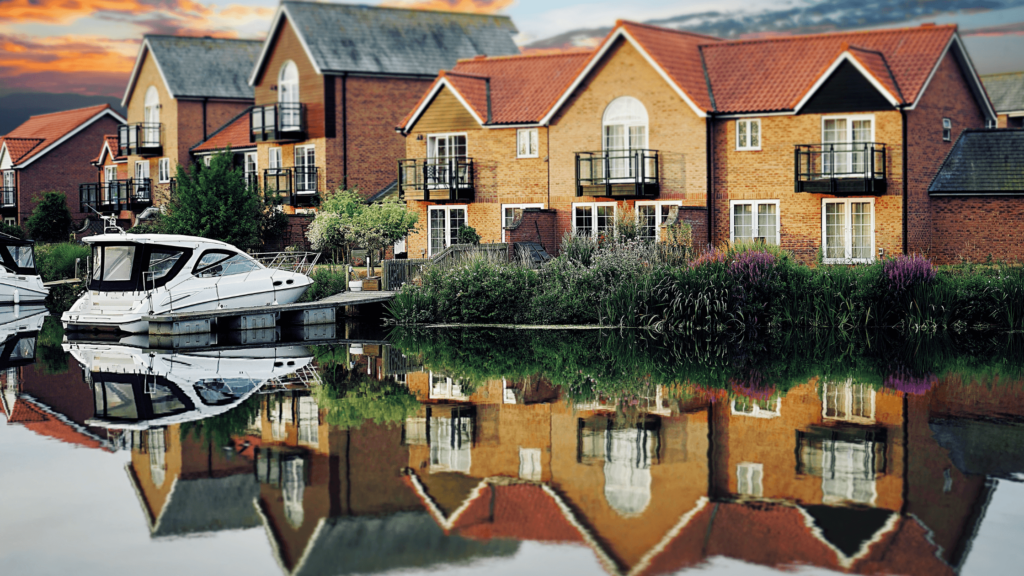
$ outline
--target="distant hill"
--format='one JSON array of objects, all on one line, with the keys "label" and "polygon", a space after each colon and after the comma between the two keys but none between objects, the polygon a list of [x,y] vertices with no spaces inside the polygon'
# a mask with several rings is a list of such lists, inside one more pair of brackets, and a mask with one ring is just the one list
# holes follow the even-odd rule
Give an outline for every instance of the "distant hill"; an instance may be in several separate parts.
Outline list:
[{"label": "distant hill", "polygon": [[0,135],[6,134],[27,120],[30,116],[97,105],[107,103],[113,106],[118,113],[124,115],[124,110],[120,105],[120,98],[105,96],[86,96],[69,93],[56,93],[24,92],[8,94],[0,97]]}]

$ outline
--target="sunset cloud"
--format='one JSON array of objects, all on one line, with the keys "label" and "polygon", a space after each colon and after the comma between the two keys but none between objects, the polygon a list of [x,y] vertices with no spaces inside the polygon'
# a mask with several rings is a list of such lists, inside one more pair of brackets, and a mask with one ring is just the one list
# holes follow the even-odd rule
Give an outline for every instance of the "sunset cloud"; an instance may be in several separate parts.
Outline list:
[{"label": "sunset cloud", "polygon": [[[71,92],[94,95],[118,95],[122,93],[143,35],[148,34],[261,38],[275,9],[267,6],[248,6],[234,3],[225,5],[206,4],[190,0],[0,0],[0,87],[5,89]],[[91,35],[82,35],[81,30],[89,30]],[[25,30],[37,31],[34,35]]]},{"label": "sunset cloud", "polygon": [[495,14],[513,5],[516,0],[387,0],[380,5],[387,6],[427,10],[461,12],[484,14]]}]

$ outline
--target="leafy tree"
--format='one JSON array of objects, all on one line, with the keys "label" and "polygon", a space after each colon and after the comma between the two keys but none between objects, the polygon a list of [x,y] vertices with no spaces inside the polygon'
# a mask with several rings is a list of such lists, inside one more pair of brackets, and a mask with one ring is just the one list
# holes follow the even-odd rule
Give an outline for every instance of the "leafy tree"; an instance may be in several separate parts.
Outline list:
[{"label": "leafy tree", "polygon": [[370,269],[370,275],[373,275],[373,253],[379,253],[382,260],[384,249],[405,237],[414,230],[418,219],[418,214],[408,209],[405,204],[395,199],[390,199],[368,205],[352,219],[352,235],[359,245],[365,247],[368,251],[368,265]]},{"label": "leafy tree", "polygon": [[475,245],[480,243],[481,237],[477,232],[476,229],[470,226],[459,226],[457,237],[459,244],[468,244]]},{"label": "leafy tree", "polygon": [[58,242],[67,241],[72,224],[71,214],[67,207],[65,194],[57,191],[45,192],[26,223],[27,228],[33,239],[43,242]]},{"label": "leafy tree", "polygon": [[346,262],[348,248],[352,241],[352,219],[366,207],[362,198],[355,191],[338,189],[339,190],[325,198],[307,232],[307,237],[310,241],[313,249],[331,254],[334,261]]},{"label": "leafy tree", "polygon": [[278,230],[284,220],[284,216],[275,215],[274,200],[264,198],[257,185],[247,185],[240,168],[233,166],[231,150],[214,155],[209,166],[196,163],[189,170],[179,165],[177,175],[177,192],[171,197],[167,214],[162,219],[162,227],[166,233],[198,236],[223,241],[243,249],[258,247]]}]

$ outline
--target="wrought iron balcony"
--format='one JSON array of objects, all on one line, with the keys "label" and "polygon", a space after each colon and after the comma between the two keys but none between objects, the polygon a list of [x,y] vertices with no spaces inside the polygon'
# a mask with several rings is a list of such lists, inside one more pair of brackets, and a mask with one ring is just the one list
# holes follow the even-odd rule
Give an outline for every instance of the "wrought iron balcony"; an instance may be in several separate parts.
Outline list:
[{"label": "wrought iron balcony", "polygon": [[119,156],[137,155],[142,156],[158,156],[162,154],[162,123],[133,123],[119,126],[118,132]]},{"label": "wrought iron balcony", "polygon": [[441,202],[450,201],[471,201],[474,196],[474,175],[472,158],[444,158],[440,159],[399,159],[399,191],[406,200]]},{"label": "wrought iron balcony", "polygon": [[887,188],[885,144],[870,142],[857,142],[855,143],[803,144],[795,146],[795,192],[802,192],[839,195],[846,194],[884,194]]},{"label": "wrought iron balcony", "polygon": [[150,178],[140,179],[112,180],[107,182],[80,184],[80,205],[79,212],[90,213],[94,210],[101,212],[112,212],[124,210],[139,210],[152,205],[152,182]]},{"label": "wrought iron balcony", "polygon": [[625,198],[656,198],[659,194],[659,152],[655,150],[637,149],[576,152],[576,196]]},{"label": "wrought iron balcony", "polygon": [[306,118],[304,105],[297,103],[280,103],[272,105],[253,107],[250,111],[250,142],[295,140],[303,140],[306,136]]},{"label": "wrought iron balcony", "polygon": [[15,187],[11,186],[0,186],[0,208],[17,208],[17,191]]}]

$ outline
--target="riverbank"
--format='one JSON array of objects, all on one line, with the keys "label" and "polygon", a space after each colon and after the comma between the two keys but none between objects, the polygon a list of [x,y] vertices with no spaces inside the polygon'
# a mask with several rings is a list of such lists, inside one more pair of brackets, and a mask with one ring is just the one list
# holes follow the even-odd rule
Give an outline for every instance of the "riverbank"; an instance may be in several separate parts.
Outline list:
[{"label": "riverbank", "polygon": [[913,332],[1016,331],[1024,329],[1024,268],[1018,265],[966,263],[936,268],[926,258],[916,255],[876,260],[868,264],[800,264],[788,253],[772,246],[752,244],[694,254],[684,249],[670,249],[636,240],[598,242],[583,238],[565,238],[560,256],[536,269],[483,256],[471,257],[455,264],[427,266],[418,285],[406,285],[388,307],[394,323],[406,325],[441,324],[590,325],[641,328],[672,334],[737,334],[785,329],[824,328],[846,331],[867,327],[890,328]]}]

